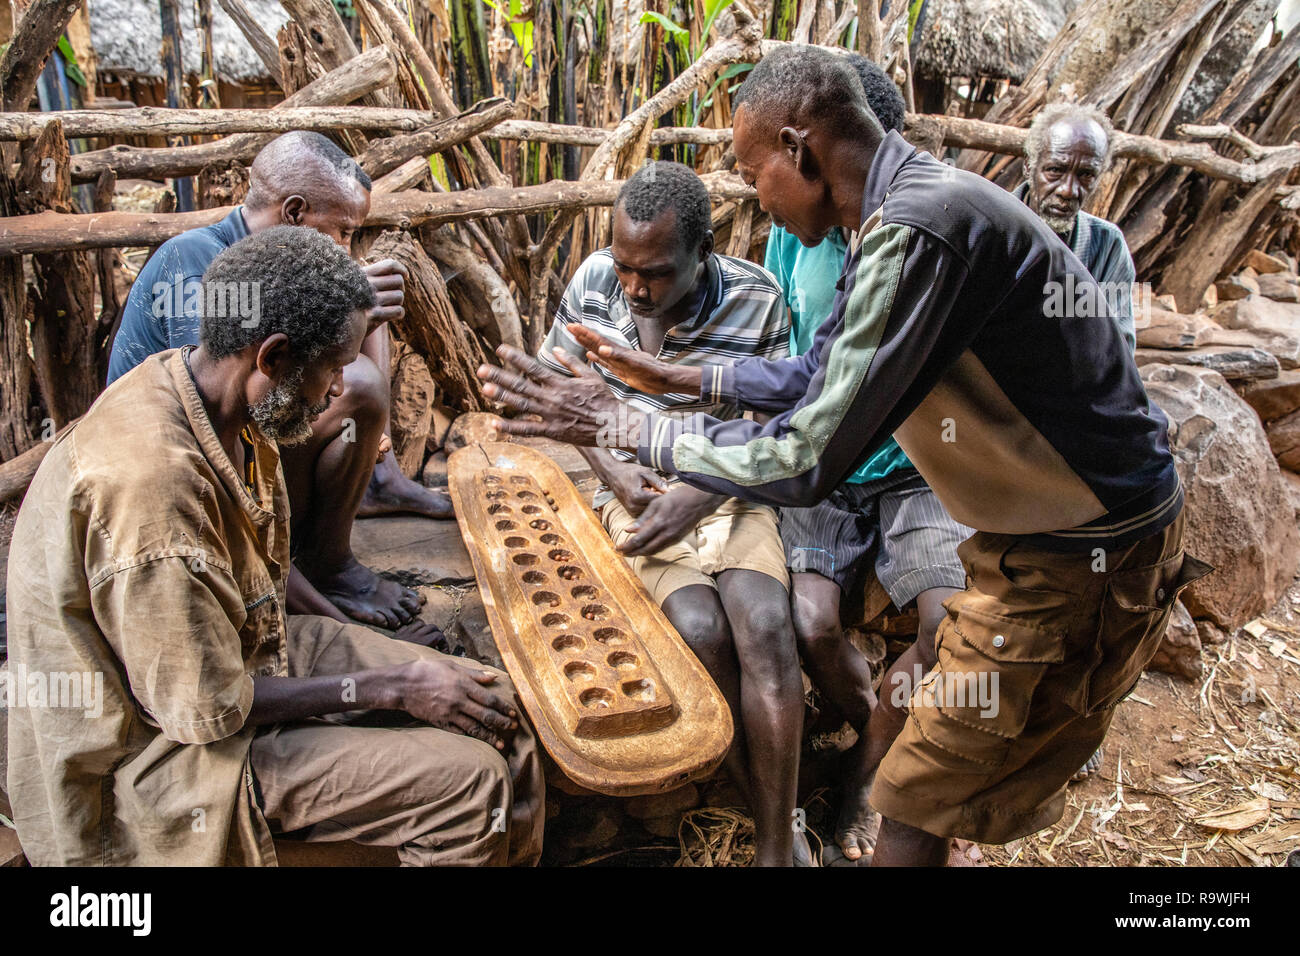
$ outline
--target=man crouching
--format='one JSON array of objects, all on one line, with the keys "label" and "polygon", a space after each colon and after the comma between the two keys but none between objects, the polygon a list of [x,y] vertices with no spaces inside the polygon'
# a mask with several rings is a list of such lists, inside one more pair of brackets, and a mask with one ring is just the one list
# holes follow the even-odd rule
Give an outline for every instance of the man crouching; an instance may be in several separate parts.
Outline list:
[{"label": "man crouching", "polygon": [[342,369],[357,358],[374,296],[362,270],[326,236],[305,228],[275,227],[245,238],[215,258],[203,284],[227,290],[256,285],[261,309],[254,321],[204,317],[198,345],[152,355],[107,390],[78,424],[60,437],[41,465],[16,521],[8,578],[9,652],[15,674],[102,673],[102,711],[97,714],[50,699],[10,711],[8,788],[23,849],[35,865],[160,865],[274,864],[272,835],[395,847],[403,865],[534,863],[540,854],[544,790],[533,733],[522,720],[508,677],[488,668],[326,617],[284,615],[290,547],[288,497],[276,447],[308,438],[311,423],[342,391]]}]

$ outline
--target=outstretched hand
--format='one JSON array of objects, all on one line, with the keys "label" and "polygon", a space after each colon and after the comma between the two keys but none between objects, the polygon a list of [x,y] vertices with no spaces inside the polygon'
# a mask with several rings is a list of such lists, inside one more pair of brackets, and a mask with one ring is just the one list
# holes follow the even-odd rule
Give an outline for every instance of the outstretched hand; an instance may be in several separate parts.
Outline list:
[{"label": "outstretched hand", "polygon": [[510,435],[543,436],[580,446],[636,449],[645,415],[615,400],[598,372],[559,349],[554,350],[555,357],[572,375],[566,376],[547,368],[531,356],[508,345],[501,345],[496,351],[506,367],[480,366],[476,374],[486,383],[482,391],[486,396],[522,413],[539,416],[542,420],[500,419],[496,424],[497,430]]},{"label": "outstretched hand", "polygon": [[660,395],[676,393],[699,394],[701,371],[698,367],[675,366],[661,361],[645,351],[618,344],[581,323],[569,323],[566,329],[587,352],[588,361],[601,365],[629,386],[645,394]]}]

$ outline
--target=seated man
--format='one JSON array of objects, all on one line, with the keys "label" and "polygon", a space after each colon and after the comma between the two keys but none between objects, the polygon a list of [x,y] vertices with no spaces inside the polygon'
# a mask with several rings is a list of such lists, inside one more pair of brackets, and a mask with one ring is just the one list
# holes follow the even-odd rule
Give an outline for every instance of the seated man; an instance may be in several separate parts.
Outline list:
[{"label": "seated man", "polygon": [[[294,568],[290,575],[289,610],[393,628],[410,623],[420,608],[418,593],[377,575],[355,559],[349,542],[355,516],[409,511],[440,519],[452,516],[447,493],[430,491],[403,476],[390,450],[376,463],[387,430],[390,393],[387,320],[402,315],[403,270],[398,263],[388,259],[365,269],[378,297],[361,355],[345,371],[343,396],[314,425],[307,442],[284,450],[283,465],[292,503]],[[370,211],[370,178],[328,138],[313,132],[291,132],[276,138],[259,153],[250,169],[250,188],[245,202],[217,224],[186,232],[164,243],[141,271],[129,294],[111,355],[108,379],[111,383],[155,352],[197,343],[203,300],[198,281],[217,254],[245,236],[279,225],[313,226],[350,252],[352,237]],[[259,301],[251,295],[239,303],[243,312],[254,312]]]},{"label": "seated man", "polygon": [[212,260],[204,284],[239,290],[260,282],[261,315],[256,325],[204,315],[198,345],[148,357],[107,390],[47,454],[17,517],[8,584],[10,677],[27,693],[9,713],[8,791],[24,852],[35,865],[275,864],[272,835],[395,847],[403,865],[532,863],[540,856],[544,790],[533,734],[520,717],[508,677],[488,668],[325,617],[284,615],[289,560],[288,495],[276,448],[309,439],[312,421],[343,394],[345,369],[357,358],[375,296],[362,271],[332,240],[313,230],[277,226],[240,241]]},{"label": "seated man", "polygon": [[1137,348],[1132,302],[1132,286],[1136,278],[1134,264],[1122,231],[1115,224],[1082,211],[1082,206],[1110,165],[1113,128],[1109,118],[1100,110],[1075,104],[1053,104],[1038,112],[1027,133],[1024,164],[1026,181],[1013,191],[1065,242],[1096,281],[1105,298],[1108,309],[1131,350]]},{"label": "seated man", "polygon": [[[773,509],[675,484],[625,453],[581,448],[602,483],[594,502],[605,528],[664,612],[713,677],[732,709],[736,737],[724,765],[754,810],[758,865],[791,865],[803,694],[789,613],[788,582]],[[580,359],[585,353],[566,328],[567,323],[583,323],[609,337],[677,366],[725,362],[748,356],[785,356],[789,331],[784,303],[770,276],[754,264],[714,253],[709,197],[701,180],[687,166],[655,161],[642,167],[621,189],[614,210],[612,246],[588,256],[569,285],[539,358],[553,368],[564,369],[551,354],[558,348]],[[736,406],[680,394],[654,395],[637,392],[611,374],[604,374],[610,393],[640,408],[659,412],[706,411],[721,418],[739,415]],[[808,851],[801,836],[799,853]]]},{"label": "seated man", "polygon": [[[834,838],[845,858],[856,862],[871,851],[878,822],[869,805],[866,726],[875,703],[870,664],[844,637],[840,618],[841,597],[861,582],[864,565],[874,548],[875,574],[898,609],[916,601],[921,645],[929,646],[944,615],[943,602],[965,587],[965,573],[956,549],[974,531],[953,520],[892,437],[825,500],[812,508],[781,508],[780,528],[791,575],[792,616],[801,657],[813,683],[859,734],[859,742],[846,756],[844,785]],[[783,227],[771,228],[764,266],[778,278],[792,313],[791,352],[802,356],[810,347],[818,327],[830,316],[848,245],[844,228],[834,228],[820,244],[808,248]],[[894,82],[864,56],[848,56],[860,79],[869,105],[885,130],[903,131],[904,102]]]}]

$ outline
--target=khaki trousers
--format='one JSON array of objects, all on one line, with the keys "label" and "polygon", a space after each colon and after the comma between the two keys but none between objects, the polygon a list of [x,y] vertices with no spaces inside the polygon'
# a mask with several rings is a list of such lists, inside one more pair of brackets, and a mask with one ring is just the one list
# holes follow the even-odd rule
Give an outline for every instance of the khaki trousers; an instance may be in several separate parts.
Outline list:
[{"label": "khaki trousers", "polygon": [[[349,840],[368,845],[396,847],[401,865],[533,865],[540,856],[544,819],[544,783],[534,735],[519,706],[520,726],[504,753],[479,740],[426,725],[401,712],[359,711],[266,727],[254,737],[250,757],[261,804],[273,834],[320,842]],[[310,616],[289,617],[289,677],[336,675],[403,664],[420,658],[438,658],[459,667],[498,674],[498,685],[513,695],[509,677],[492,668],[379,634],[361,626]]]}]

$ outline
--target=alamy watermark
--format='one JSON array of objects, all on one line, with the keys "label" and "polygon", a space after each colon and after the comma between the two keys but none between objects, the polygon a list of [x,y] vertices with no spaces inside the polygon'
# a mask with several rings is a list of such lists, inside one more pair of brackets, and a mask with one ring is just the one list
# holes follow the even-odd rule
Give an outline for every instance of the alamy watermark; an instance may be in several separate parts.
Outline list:
[{"label": "alamy watermark", "polygon": [[252,328],[261,322],[261,281],[207,281],[175,273],[170,281],[155,282],[152,289],[153,301],[152,310],[154,317],[189,315],[216,318],[238,318],[242,328]]},{"label": "alamy watermark", "polygon": [[98,718],[103,714],[104,687],[104,674],[100,671],[50,671],[30,670],[21,664],[14,665],[12,661],[7,673],[0,676],[0,690],[9,709],[28,708],[34,709],[41,708],[81,710],[87,718]]},{"label": "alamy watermark", "polygon": [[927,671],[919,664],[915,664],[911,675],[902,670],[891,677],[890,702],[897,709],[922,707],[956,709],[961,708],[979,708],[979,717],[992,719],[999,714],[999,673],[995,671]]}]

